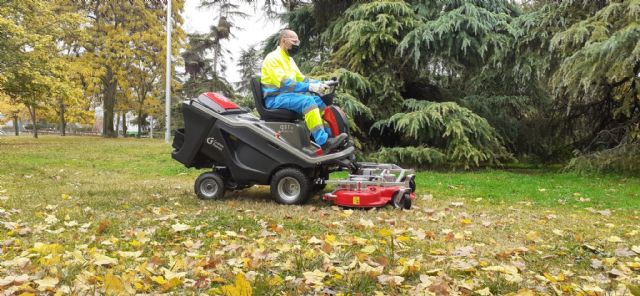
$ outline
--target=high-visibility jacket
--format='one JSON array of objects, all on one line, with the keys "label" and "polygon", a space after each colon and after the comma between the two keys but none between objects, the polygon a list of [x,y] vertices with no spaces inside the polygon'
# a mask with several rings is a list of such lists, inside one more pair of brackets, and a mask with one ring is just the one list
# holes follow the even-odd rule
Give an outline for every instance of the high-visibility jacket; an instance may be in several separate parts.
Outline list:
[{"label": "high-visibility jacket", "polygon": [[267,55],[263,62],[261,72],[261,80],[263,93],[265,97],[270,96],[274,96],[281,93],[294,92],[308,92],[310,80],[301,73],[294,60],[287,53],[287,52],[279,47],[276,48],[276,49]]}]

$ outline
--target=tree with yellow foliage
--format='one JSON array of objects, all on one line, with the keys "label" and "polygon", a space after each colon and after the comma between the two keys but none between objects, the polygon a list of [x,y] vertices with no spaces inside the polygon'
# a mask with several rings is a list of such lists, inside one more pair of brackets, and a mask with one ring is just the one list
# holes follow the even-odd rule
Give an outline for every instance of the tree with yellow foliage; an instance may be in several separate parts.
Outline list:
[{"label": "tree with yellow foliage", "polygon": [[82,18],[74,10],[69,0],[63,0],[45,1],[41,0],[9,0],[0,7],[0,33],[4,36],[0,50],[0,72],[3,76],[0,82],[0,90],[10,97],[9,102],[14,106],[25,105],[28,111],[34,128],[34,137],[38,137],[37,128],[38,111],[49,106],[58,99],[62,100],[76,96],[81,92],[77,84],[71,82],[69,60],[64,57],[61,52],[60,44],[67,40],[73,39],[79,29]]}]

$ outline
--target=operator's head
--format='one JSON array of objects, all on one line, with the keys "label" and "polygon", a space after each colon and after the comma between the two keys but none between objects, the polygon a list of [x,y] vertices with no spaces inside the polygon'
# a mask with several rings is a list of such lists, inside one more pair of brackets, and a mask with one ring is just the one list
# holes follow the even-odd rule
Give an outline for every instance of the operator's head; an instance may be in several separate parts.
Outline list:
[{"label": "operator's head", "polygon": [[297,34],[294,31],[287,29],[281,31],[279,40],[279,44],[280,48],[286,51],[289,55],[293,55],[298,51],[300,43],[300,41]]}]

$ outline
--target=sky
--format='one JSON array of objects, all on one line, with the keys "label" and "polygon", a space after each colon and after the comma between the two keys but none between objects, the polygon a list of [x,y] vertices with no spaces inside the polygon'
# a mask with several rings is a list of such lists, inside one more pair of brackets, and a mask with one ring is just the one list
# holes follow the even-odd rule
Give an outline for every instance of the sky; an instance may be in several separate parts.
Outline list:
[{"label": "sky", "polygon": [[[245,19],[241,18],[236,18],[234,23],[241,28],[232,28],[232,38],[227,41],[223,41],[223,46],[227,49],[231,51],[233,62],[228,58],[226,63],[227,65],[226,77],[228,82],[238,82],[240,79],[239,70],[235,64],[239,56],[242,49],[246,49],[255,44],[259,44],[268,36],[278,31],[282,26],[279,21],[269,20],[262,14],[261,3],[255,5],[243,3],[239,10],[251,16]],[[218,12],[212,8],[199,8],[200,0],[186,0],[185,9],[183,13],[184,20],[183,29],[188,33],[207,33],[212,25],[216,24]]]}]

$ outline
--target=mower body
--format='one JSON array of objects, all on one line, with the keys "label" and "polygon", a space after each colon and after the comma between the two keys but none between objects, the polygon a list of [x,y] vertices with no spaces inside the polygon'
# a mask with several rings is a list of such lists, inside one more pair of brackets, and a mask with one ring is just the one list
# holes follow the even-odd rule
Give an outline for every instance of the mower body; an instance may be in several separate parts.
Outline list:
[{"label": "mower body", "polygon": [[172,157],[187,167],[217,169],[226,180],[227,189],[241,189],[255,184],[268,185],[275,171],[283,167],[295,167],[301,169],[315,183],[334,170],[338,170],[354,154],[354,148],[350,147],[335,153],[324,155],[321,148],[310,140],[309,133],[303,121],[297,120],[290,122],[273,122],[261,120],[217,93],[206,93],[195,99],[182,103],[185,127],[176,131],[173,143]]}]

